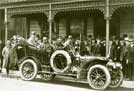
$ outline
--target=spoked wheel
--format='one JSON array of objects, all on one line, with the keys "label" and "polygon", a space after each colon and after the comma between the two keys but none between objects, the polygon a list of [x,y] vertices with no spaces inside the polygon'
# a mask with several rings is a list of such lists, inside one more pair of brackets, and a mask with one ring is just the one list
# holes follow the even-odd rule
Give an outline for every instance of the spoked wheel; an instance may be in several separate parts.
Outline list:
[{"label": "spoked wheel", "polygon": [[37,64],[31,59],[26,59],[20,66],[20,74],[22,79],[24,80],[28,80],[28,81],[32,80],[36,77],[38,70]]},{"label": "spoked wheel", "polygon": [[56,75],[55,74],[45,73],[40,75],[43,80],[48,81],[49,81],[55,78]]},{"label": "spoked wheel", "polygon": [[112,70],[112,72],[110,72],[111,76],[111,82],[109,86],[109,87],[114,88],[118,87],[122,84],[123,80],[123,74],[122,70]]},{"label": "spoked wheel", "polygon": [[108,70],[105,66],[101,65],[95,65],[91,67],[88,72],[87,77],[88,82],[90,86],[94,89],[102,90],[107,88],[110,83],[111,79],[110,74]]}]

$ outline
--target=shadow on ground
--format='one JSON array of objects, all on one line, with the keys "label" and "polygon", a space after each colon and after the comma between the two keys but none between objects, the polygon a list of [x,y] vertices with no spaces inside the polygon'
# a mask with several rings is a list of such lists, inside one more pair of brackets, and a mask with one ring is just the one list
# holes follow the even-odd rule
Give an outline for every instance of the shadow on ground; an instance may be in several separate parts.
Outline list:
[{"label": "shadow on ground", "polygon": [[[55,78],[54,80],[50,81],[45,81],[41,79],[38,78],[34,80],[34,82],[38,82],[41,83],[39,82],[44,83],[52,84],[59,85],[64,85],[74,87],[80,88],[93,89],[87,84],[89,83],[83,83],[76,81],[78,82],[70,81],[66,81],[62,79],[62,80],[59,78]],[[102,91],[134,91],[134,89],[130,88],[123,87],[120,87],[116,88],[112,89],[114,88],[108,88],[105,90]]]},{"label": "shadow on ground", "polygon": [[[58,85],[64,85],[74,87],[81,88],[90,89],[88,90],[92,89],[93,90],[88,84],[86,81],[84,83],[77,80],[78,81],[76,81],[72,79],[70,80],[68,77],[67,79],[62,77],[63,78],[59,77],[61,78],[58,77],[57,79],[57,77],[51,81],[44,81],[43,79],[37,78],[31,82],[42,83],[46,83],[51,84],[55,85],[53,84]],[[105,90],[102,91],[134,91],[134,89],[125,87],[119,87],[117,88],[112,89],[114,88],[108,88]],[[18,78],[16,79],[21,79],[20,76],[16,76],[12,75],[7,76],[6,74],[2,74],[1,72],[0,76],[5,78],[5,77],[14,79]]]}]

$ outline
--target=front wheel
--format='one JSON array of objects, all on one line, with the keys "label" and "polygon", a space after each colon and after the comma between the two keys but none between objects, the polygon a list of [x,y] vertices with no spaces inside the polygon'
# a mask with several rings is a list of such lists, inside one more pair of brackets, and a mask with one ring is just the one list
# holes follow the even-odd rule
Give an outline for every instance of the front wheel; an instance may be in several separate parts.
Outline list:
[{"label": "front wheel", "polygon": [[29,81],[34,79],[37,75],[38,69],[37,64],[32,60],[34,59],[25,59],[21,65],[20,66],[20,74],[22,79],[25,80]]},{"label": "front wheel", "polygon": [[109,86],[111,79],[110,74],[108,70],[105,66],[101,65],[95,65],[91,67],[90,68],[87,75],[87,79],[90,86],[94,89],[101,90],[105,89]]},{"label": "front wheel", "polygon": [[118,69],[120,70],[115,69],[117,70],[112,70],[112,72],[110,72],[111,76],[111,82],[109,86],[109,87],[114,88],[118,87],[122,84],[123,80],[123,74],[122,70]]}]

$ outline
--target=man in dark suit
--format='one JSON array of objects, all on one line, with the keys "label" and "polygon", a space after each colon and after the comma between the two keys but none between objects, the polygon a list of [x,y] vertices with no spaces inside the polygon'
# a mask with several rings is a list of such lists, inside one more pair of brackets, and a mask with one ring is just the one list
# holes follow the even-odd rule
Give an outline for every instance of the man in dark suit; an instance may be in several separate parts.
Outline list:
[{"label": "man in dark suit", "polygon": [[56,42],[54,44],[55,50],[62,49],[63,49],[64,45],[63,46],[63,42],[61,38],[57,38]]},{"label": "man in dark suit", "polygon": [[3,63],[2,50],[4,46],[4,42],[3,44],[2,40],[0,40],[0,73],[2,68]]},{"label": "man in dark suit", "polygon": [[130,40],[130,44],[128,50],[126,64],[127,64],[127,68],[128,72],[127,71],[128,75],[128,76],[130,80],[134,80],[134,42],[131,38]]},{"label": "man in dark suit", "polygon": [[117,53],[116,55],[117,51],[116,42],[115,40],[112,40],[112,44],[110,50],[110,58],[115,61],[118,59],[116,57]]}]

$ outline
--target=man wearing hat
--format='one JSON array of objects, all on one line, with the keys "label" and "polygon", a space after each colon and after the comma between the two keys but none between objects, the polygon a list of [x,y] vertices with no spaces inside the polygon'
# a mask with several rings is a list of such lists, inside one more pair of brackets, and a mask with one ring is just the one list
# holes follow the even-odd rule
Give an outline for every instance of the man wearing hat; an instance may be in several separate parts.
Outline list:
[{"label": "man wearing hat", "polygon": [[126,62],[127,66],[127,74],[130,80],[134,80],[134,40],[133,39],[129,39],[130,44],[128,48],[127,58]]},{"label": "man wearing hat", "polygon": [[41,44],[41,49],[42,47],[45,51],[48,45],[49,45],[48,38],[47,37],[43,37],[43,40]]},{"label": "man wearing hat", "polygon": [[91,55],[91,51],[92,39],[92,35],[88,35],[87,40],[87,47],[88,55]]},{"label": "man wearing hat", "polygon": [[57,37],[56,43],[55,41],[54,46],[55,50],[60,49],[62,49],[64,47],[62,39],[59,37],[58,39]]},{"label": "man wearing hat", "polygon": [[110,58],[114,61],[118,60],[117,59],[117,55],[116,57],[117,53],[117,40],[115,36],[112,37],[112,42],[110,48]]},{"label": "man wearing hat", "polygon": [[31,33],[30,38],[26,41],[31,45],[32,45],[36,47],[38,46],[38,43],[36,39],[37,35],[34,31],[32,32]]},{"label": "man wearing hat", "polygon": [[128,73],[127,75],[128,71],[128,66],[127,68],[128,65],[126,63],[128,51],[129,45],[130,44],[129,39],[130,38],[126,37],[124,39],[120,41],[121,46],[120,59],[121,62],[123,67],[123,71],[124,77],[126,77],[127,79]]},{"label": "man wearing hat", "polygon": [[[40,50],[41,48],[40,52],[41,58],[42,60],[40,61],[49,60],[52,52],[53,50],[53,49],[52,45],[48,42],[48,38],[47,37],[43,37],[43,40],[41,44],[41,46]],[[48,64],[50,64],[48,62],[50,61],[45,61],[47,65]],[[44,59],[44,57],[45,57],[45,58]]]},{"label": "man wearing hat", "polygon": [[64,44],[64,47],[71,46],[69,47],[73,47],[73,43],[72,36],[70,34]]},{"label": "man wearing hat", "polygon": [[2,68],[3,62],[2,50],[4,46],[4,42],[3,44],[2,40],[0,40],[0,73]]},{"label": "man wearing hat", "polygon": [[12,47],[11,42],[9,39],[6,43],[6,44],[2,51],[3,61],[3,67],[5,71],[6,69],[6,73],[9,74],[9,69],[11,69],[15,66],[16,66],[17,61],[18,59],[17,54],[14,48]]}]

